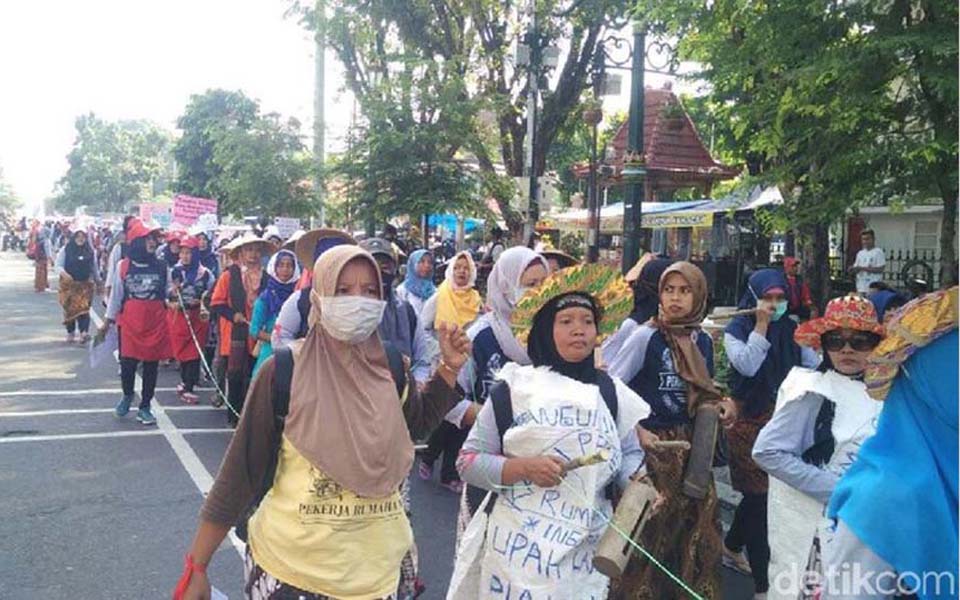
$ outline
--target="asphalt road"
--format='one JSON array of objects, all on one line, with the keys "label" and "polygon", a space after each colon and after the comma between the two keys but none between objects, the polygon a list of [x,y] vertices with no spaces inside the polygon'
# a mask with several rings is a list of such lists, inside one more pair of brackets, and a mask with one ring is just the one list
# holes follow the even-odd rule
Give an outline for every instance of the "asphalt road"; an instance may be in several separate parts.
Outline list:
[{"label": "asphalt road", "polygon": [[[115,363],[89,369],[86,348],[66,344],[56,294],[33,292],[33,266],[21,254],[1,253],[0,262],[0,484],[0,600],[40,599],[168,599],[181,570],[205,491],[209,489],[231,435],[222,409],[213,409],[205,399],[198,407],[181,405],[173,392],[179,376],[175,369],[161,367],[157,396],[159,426],[145,427],[134,421],[133,413],[121,420],[112,414],[121,391]],[[412,494],[414,510],[413,525],[420,552],[421,575],[427,585],[426,600],[442,599],[452,570],[457,497],[436,485],[413,478]],[[225,540],[208,569],[213,585],[232,599],[242,599],[242,545]],[[748,580],[724,571],[725,597],[734,600],[751,597]]]}]

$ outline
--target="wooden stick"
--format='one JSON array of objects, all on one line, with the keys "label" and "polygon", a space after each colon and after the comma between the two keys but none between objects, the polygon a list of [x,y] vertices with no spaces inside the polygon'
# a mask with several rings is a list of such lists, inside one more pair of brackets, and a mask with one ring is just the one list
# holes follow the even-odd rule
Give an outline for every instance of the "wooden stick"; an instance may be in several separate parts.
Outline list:
[{"label": "wooden stick", "polygon": [[739,310],[728,313],[720,314],[708,315],[708,318],[713,321],[723,320],[727,320],[739,316],[749,316],[753,315],[757,312],[758,308],[747,309]]},{"label": "wooden stick", "polygon": [[654,443],[654,446],[660,449],[678,448],[684,450],[689,450],[691,447],[690,442],[683,440],[662,440]]},{"label": "wooden stick", "polygon": [[601,450],[596,453],[579,457],[570,461],[563,466],[563,471],[568,472],[572,470],[605,462],[610,459],[610,453],[606,450]]}]

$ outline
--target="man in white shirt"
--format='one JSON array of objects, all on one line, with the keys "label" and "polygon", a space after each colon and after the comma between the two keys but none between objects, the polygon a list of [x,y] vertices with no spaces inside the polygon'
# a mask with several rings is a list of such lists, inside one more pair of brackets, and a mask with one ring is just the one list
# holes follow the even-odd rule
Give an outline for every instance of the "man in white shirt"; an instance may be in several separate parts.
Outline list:
[{"label": "man in white shirt", "polygon": [[849,272],[856,275],[856,289],[858,293],[865,295],[870,292],[869,287],[871,283],[883,280],[883,273],[885,265],[885,259],[883,250],[875,246],[875,236],[873,230],[867,229],[861,232],[861,241],[862,249],[858,252],[854,263]]}]

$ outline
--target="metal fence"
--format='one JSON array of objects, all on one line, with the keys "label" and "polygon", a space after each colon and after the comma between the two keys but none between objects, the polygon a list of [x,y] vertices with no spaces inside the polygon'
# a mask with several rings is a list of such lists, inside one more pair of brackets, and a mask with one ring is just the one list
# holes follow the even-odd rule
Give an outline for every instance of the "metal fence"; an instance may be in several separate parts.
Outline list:
[{"label": "metal fence", "polygon": [[[918,279],[926,282],[929,289],[938,289],[940,281],[941,260],[937,251],[927,250],[891,250],[885,252],[885,269],[883,274],[884,282],[893,287],[902,288],[907,288],[911,282]],[[847,273],[849,265],[844,263],[844,257],[830,257],[830,270],[831,280],[842,282],[848,282],[852,288],[854,275]]]}]

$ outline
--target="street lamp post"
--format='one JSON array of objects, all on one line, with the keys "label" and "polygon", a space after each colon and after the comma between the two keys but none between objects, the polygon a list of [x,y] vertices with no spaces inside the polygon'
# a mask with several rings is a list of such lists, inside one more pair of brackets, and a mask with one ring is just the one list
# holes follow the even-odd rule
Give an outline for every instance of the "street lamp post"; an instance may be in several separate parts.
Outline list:
[{"label": "street lamp post", "polygon": [[[644,78],[645,72],[644,63],[646,56],[646,32],[642,24],[633,22],[633,47],[631,71],[631,90],[629,114],[628,149],[627,155],[637,157],[644,163]],[[625,274],[639,258],[640,246],[640,228],[642,223],[643,175],[631,179],[628,183],[624,205],[623,226],[623,246],[622,269]]]},{"label": "street lamp post", "polygon": [[[628,141],[621,178],[627,186],[624,204],[623,231],[623,250],[622,267],[624,272],[630,269],[639,258],[644,190],[644,180],[646,176],[643,123],[644,119],[644,79],[646,71],[674,77],[679,66],[675,51],[667,41],[658,38],[650,44],[659,60],[655,63],[652,59],[647,47],[647,24],[635,19],[632,26],[632,43],[616,35],[611,35],[598,43],[598,55],[605,68],[627,70],[626,63],[630,62],[631,82]],[[624,56],[625,52],[629,52],[629,56]]]},{"label": "street lamp post", "polygon": [[541,58],[541,41],[537,23],[536,0],[529,0],[527,8],[529,22],[525,36],[529,51],[528,81],[526,150],[525,164],[528,178],[528,204],[527,219],[524,229],[524,244],[530,243],[539,218],[538,185],[536,151],[537,124],[539,103],[539,73]]},{"label": "street lamp post", "polygon": [[[598,161],[597,157],[598,139],[598,126],[602,119],[602,110],[599,102],[594,101],[583,109],[582,116],[584,123],[591,127],[591,155],[589,167],[588,190],[588,222],[587,243],[588,247],[587,262],[595,264],[599,259],[600,225],[600,206],[597,181],[597,175]],[[597,72],[602,75],[602,62]],[[599,86],[594,87],[599,91]]]}]

